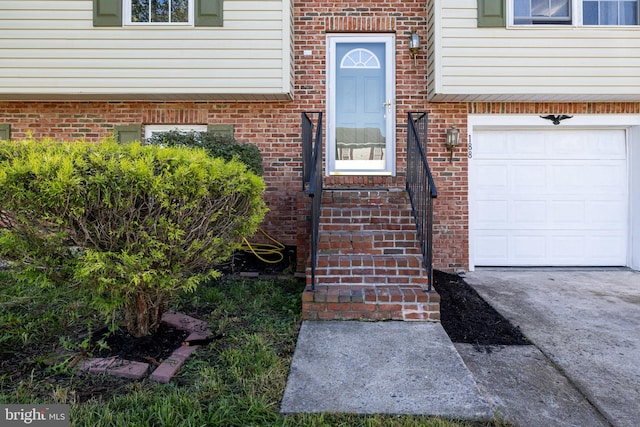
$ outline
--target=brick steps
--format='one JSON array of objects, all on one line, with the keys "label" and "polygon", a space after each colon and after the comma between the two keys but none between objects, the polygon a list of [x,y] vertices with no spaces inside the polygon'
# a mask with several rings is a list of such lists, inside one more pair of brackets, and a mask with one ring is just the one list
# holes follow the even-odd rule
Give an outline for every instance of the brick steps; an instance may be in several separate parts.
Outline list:
[{"label": "brick steps", "polygon": [[319,248],[322,253],[327,254],[360,254],[365,250],[367,254],[374,255],[397,255],[401,254],[414,255],[421,255],[420,249],[416,247],[415,229],[411,232],[397,231],[391,232],[385,231],[364,233],[361,231],[327,231],[321,232],[319,242]]},{"label": "brick steps", "polygon": [[423,272],[422,261],[420,257],[415,255],[411,256],[402,254],[395,256],[363,254],[341,254],[339,255],[320,255],[316,272],[317,283],[326,285],[337,284],[347,284],[373,285],[401,284],[427,286],[429,282]]},{"label": "brick steps", "polygon": [[302,296],[303,310],[303,319],[308,320],[364,320],[375,321],[390,320],[413,321],[440,321],[440,296],[435,292],[425,292],[422,286],[384,286],[350,285],[317,285],[314,293],[308,286]]},{"label": "brick steps", "polygon": [[311,289],[310,268],[307,272],[307,287],[303,296],[303,318],[317,320],[439,320],[439,296],[434,292],[426,292],[428,284],[411,209],[406,192],[397,190],[331,190],[323,192],[323,202],[319,232],[319,254],[317,263],[315,290]]}]

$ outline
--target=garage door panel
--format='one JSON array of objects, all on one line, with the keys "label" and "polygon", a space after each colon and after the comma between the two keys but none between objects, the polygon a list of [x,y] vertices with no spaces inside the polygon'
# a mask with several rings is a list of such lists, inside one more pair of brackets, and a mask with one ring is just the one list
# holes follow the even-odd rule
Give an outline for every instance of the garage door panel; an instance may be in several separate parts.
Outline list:
[{"label": "garage door panel", "polygon": [[584,234],[573,234],[563,233],[561,234],[556,234],[551,236],[550,249],[550,255],[555,259],[565,265],[579,265],[584,262],[587,258],[586,240]]},{"label": "garage door panel", "polygon": [[492,224],[499,226],[507,221],[508,221],[508,202],[503,200],[484,200],[478,202],[478,223],[485,227],[491,227]]},{"label": "garage door panel", "polygon": [[587,242],[586,246],[589,250],[589,256],[591,257],[593,265],[619,265],[619,258],[626,258],[626,246],[624,247],[618,243],[626,237],[624,233],[593,233],[587,237]]},{"label": "garage door panel", "polygon": [[511,203],[513,213],[511,216],[513,219],[513,223],[509,225],[514,228],[535,227],[546,224],[548,215],[547,202],[543,200],[517,200]]},{"label": "garage door panel", "polygon": [[495,260],[504,260],[508,259],[509,251],[508,237],[502,233],[492,233],[489,231],[484,231],[478,235],[476,249],[477,249],[476,258],[481,264],[492,265]]},{"label": "garage door panel", "polygon": [[495,162],[490,162],[486,164],[478,166],[477,181],[477,188],[480,193],[490,193],[503,192],[508,188],[509,182],[509,169],[507,165],[502,164]]},{"label": "garage door panel", "polygon": [[589,207],[588,211],[589,215],[587,222],[598,228],[607,229],[607,230],[614,229],[626,231],[626,227],[624,225],[627,219],[627,204],[618,200],[604,200],[602,201],[590,201],[587,203]]},{"label": "garage door panel", "polygon": [[567,164],[567,162],[560,163],[556,161],[553,164],[549,165],[551,180],[551,184],[553,188],[548,189],[552,192],[557,193],[562,192],[574,194],[584,194],[588,192],[590,188],[589,182],[591,176],[588,172],[585,167],[578,164]]},{"label": "garage door panel", "polygon": [[525,262],[529,264],[543,264],[548,257],[547,254],[547,244],[545,236],[539,233],[515,233],[510,240],[512,245],[511,252],[511,258],[510,262],[521,263]]},{"label": "garage door panel", "polygon": [[508,157],[508,149],[509,145],[507,139],[507,134],[492,133],[491,135],[485,138],[482,138],[481,143],[473,146],[473,156],[482,159],[500,159]]},{"label": "garage door panel", "polygon": [[583,200],[554,200],[551,204],[551,214],[550,223],[555,225],[560,228],[564,229],[573,225],[586,222],[586,202]]},{"label": "garage door panel", "polygon": [[547,186],[547,167],[544,165],[536,164],[532,164],[528,162],[518,162],[509,166],[509,172],[511,186],[510,189],[513,193],[524,187],[528,188],[528,193],[532,191],[542,192],[546,192]]},{"label": "garage door panel", "polygon": [[627,174],[626,160],[620,160],[616,161],[601,161],[599,165],[591,166],[588,171],[588,182],[593,190],[594,192],[611,193],[620,194],[625,193],[626,188]]},{"label": "garage door panel", "polygon": [[482,131],[475,134],[470,173],[470,223],[473,261],[475,265],[515,266],[556,265],[584,266],[589,265],[626,265],[628,230],[628,211],[629,201],[626,152],[626,135],[623,130],[601,129],[580,130],[574,129],[537,131],[525,130]]},{"label": "garage door panel", "polygon": [[546,150],[545,144],[536,143],[536,137],[529,132],[515,132],[510,134],[507,140],[507,150],[508,158],[533,159],[544,158]]}]

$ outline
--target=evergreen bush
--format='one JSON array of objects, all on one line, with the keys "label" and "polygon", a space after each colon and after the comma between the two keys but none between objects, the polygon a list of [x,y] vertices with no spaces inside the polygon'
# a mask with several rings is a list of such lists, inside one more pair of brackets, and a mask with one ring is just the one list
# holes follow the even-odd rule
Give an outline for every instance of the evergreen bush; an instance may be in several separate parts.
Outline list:
[{"label": "evergreen bush", "polygon": [[138,143],[118,144],[110,139],[101,143],[30,141],[0,143],[0,255],[15,262],[24,271],[46,277],[46,283],[68,279],[93,290],[92,304],[110,320],[122,320],[131,336],[143,336],[155,331],[172,296],[180,290],[192,290],[206,277],[218,274],[209,267],[230,257],[243,238],[254,233],[266,212],[263,180],[239,161],[211,157],[202,149],[172,146],[144,145]]},{"label": "evergreen bush", "polygon": [[252,144],[240,143],[233,138],[209,132],[186,132],[178,130],[172,130],[170,131],[154,133],[151,137],[145,139],[145,143],[155,145],[168,146],[166,147],[176,146],[197,147],[205,149],[210,156],[215,157],[219,157],[229,161],[235,158],[248,166],[249,169],[258,175],[263,175],[263,170],[262,157],[258,148]]}]

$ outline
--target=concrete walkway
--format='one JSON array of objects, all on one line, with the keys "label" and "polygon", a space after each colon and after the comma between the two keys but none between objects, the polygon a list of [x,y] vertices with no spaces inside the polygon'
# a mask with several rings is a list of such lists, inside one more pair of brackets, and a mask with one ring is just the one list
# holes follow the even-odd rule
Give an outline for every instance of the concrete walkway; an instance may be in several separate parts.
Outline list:
[{"label": "concrete walkway", "polygon": [[[466,274],[465,281],[474,287],[481,296],[522,331],[548,359],[588,400],[613,426],[640,427],[640,273],[627,270],[572,270],[506,269],[502,270],[480,270]],[[574,420],[576,426],[586,426],[579,420]],[[552,425],[544,423],[538,425]]]},{"label": "concrete walkway", "polygon": [[517,426],[592,427],[612,426],[635,427],[640,425],[640,371],[637,360],[640,356],[640,273],[624,270],[606,271],[584,270],[480,270],[467,274],[465,278],[491,305],[521,329],[534,345],[481,347],[465,344],[452,344],[439,323],[383,322],[303,322],[281,408],[284,413],[315,412],[333,412],[435,415],[458,419],[491,419],[495,413]]},{"label": "concrete walkway", "polygon": [[492,419],[491,410],[479,391],[475,381],[458,354],[440,323],[409,322],[306,321],[301,328],[281,408],[282,413],[338,412],[364,414],[424,414],[467,419]]}]

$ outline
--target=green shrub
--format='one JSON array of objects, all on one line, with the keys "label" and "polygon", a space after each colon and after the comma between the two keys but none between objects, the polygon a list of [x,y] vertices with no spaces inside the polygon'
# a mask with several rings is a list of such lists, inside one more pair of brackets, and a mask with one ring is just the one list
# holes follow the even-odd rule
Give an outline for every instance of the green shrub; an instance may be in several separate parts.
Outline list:
[{"label": "green shrub", "polygon": [[93,305],[110,319],[121,318],[131,335],[138,336],[147,335],[157,328],[168,301],[178,290],[193,290],[203,278],[217,274],[209,267],[230,257],[243,238],[254,233],[267,211],[263,200],[264,182],[241,162],[209,157],[204,150],[181,147],[164,147],[134,143],[120,145],[110,140],[97,144],[80,142],[60,143],[48,141],[0,142],[0,249],[0,253],[28,269],[46,274],[47,278],[73,277],[78,283],[94,289]]},{"label": "green shrub", "polygon": [[210,156],[215,157],[219,157],[229,161],[234,158],[247,165],[249,169],[258,175],[263,175],[263,170],[262,157],[258,148],[251,144],[241,143],[237,142],[234,138],[222,136],[218,134],[207,132],[185,132],[177,130],[163,132],[159,132],[144,141],[148,144],[166,146],[178,146],[197,147],[205,149]]}]

